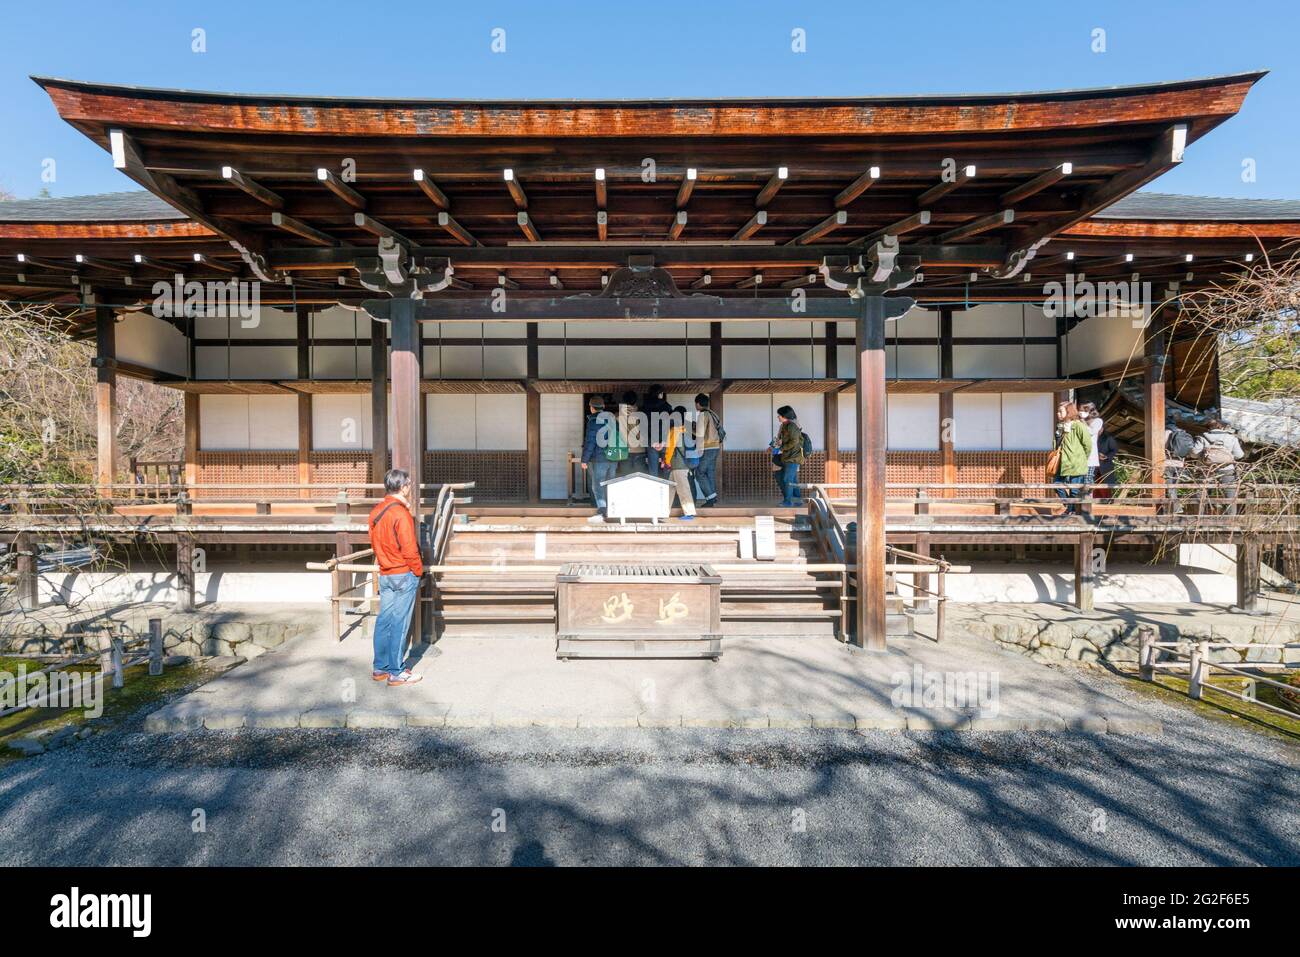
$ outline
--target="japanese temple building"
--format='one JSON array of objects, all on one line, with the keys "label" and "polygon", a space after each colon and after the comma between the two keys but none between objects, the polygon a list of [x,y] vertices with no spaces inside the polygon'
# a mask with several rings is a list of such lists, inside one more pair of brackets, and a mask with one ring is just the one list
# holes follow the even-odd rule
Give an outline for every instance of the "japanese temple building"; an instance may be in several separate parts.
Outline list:
[{"label": "japanese temple building", "polygon": [[[1215,283],[1300,236],[1300,203],[1196,198],[1143,191],[1240,110],[1259,73],[1116,88],[1021,94],[754,100],[526,101],[375,100],[172,91],[37,78],[62,118],[103,147],[108,161],[141,186],[138,192],[0,203],[0,298],[66,305],[74,334],[97,342],[100,413],[99,482],[107,486],[126,474],[113,442],[115,379],[134,375],[185,392],[185,483],[298,486],[380,480],[391,461],[432,483],[475,482],[475,502],[563,507],[570,498],[587,397],[664,384],[674,405],[708,392],[728,431],[719,482],[729,503],[773,501],[767,452],[778,406],[793,405],[815,448],[800,480],[856,487],[856,563],[870,599],[858,602],[858,632],[865,644],[883,643],[887,484],[984,485],[1041,481],[1058,396],[1131,377],[1143,387],[1150,482],[1160,484],[1166,392],[1199,409],[1219,403],[1213,340],[1180,337],[1172,322],[1180,293]],[[252,312],[215,317],[158,310],[155,283],[191,282],[257,289]],[[1145,302],[1092,315],[1063,315],[1049,300],[1088,281],[1149,289]]]}]

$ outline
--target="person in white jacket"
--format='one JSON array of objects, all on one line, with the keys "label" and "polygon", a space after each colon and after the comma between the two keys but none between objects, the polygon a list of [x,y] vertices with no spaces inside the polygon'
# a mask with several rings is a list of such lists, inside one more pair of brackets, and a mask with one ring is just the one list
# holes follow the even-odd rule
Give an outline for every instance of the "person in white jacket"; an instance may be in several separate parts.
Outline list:
[{"label": "person in white jacket", "polygon": [[1104,421],[1100,416],[1094,403],[1088,401],[1080,406],[1080,415],[1092,434],[1092,444],[1088,459],[1088,468],[1086,476],[1086,483],[1089,487],[1095,484],[1100,470],[1099,443],[1099,437],[1104,428]]}]

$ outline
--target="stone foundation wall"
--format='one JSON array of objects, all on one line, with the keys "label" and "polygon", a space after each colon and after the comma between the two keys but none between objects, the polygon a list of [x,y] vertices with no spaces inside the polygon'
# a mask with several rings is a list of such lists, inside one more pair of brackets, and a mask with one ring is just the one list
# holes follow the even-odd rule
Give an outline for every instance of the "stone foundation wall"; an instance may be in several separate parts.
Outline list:
[{"label": "stone foundation wall", "polygon": [[68,654],[100,648],[101,636],[113,635],[121,625],[138,635],[147,635],[149,618],[162,619],[166,653],[194,657],[238,656],[250,659],[282,645],[287,641],[329,629],[328,607],[323,603],[309,606],[263,604],[243,606],[226,605],[185,613],[177,612],[165,605],[140,604],[106,611],[53,607],[34,612],[11,612],[0,615],[0,654]]},{"label": "stone foundation wall", "polygon": [[[1141,628],[1155,627],[1158,641],[1214,641],[1255,645],[1300,643],[1300,620],[1269,614],[1255,616],[1207,605],[1122,607],[1086,613],[1061,605],[1006,605],[996,612],[987,605],[953,605],[948,608],[947,629],[987,639],[1004,648],[1043,662],[1073,662],[1135,666],[1139,658]],[[1248,647],[1210,650],[1211,660],[1229,663],[1289,663],[1300,667],[1300,648]]]}]

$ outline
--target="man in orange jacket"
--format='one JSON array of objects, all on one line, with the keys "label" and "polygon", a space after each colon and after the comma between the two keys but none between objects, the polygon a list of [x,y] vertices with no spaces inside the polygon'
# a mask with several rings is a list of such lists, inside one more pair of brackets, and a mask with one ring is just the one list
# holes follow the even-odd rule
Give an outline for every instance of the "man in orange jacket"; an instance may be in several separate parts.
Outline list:
[{"label": "man in orange jacket", "polygon": [[418,544],[413,516],[409,506],[412,485],[409,473],[399,469],[390,469],[384,479],[386,496],[369,514],[370,541],[379,570],[380,609],[376,618],[373,637],[374,651],[372,678],[393,687],[417,683],[423,677],[402,666],[405,641],[423,573],[423,563]]}]

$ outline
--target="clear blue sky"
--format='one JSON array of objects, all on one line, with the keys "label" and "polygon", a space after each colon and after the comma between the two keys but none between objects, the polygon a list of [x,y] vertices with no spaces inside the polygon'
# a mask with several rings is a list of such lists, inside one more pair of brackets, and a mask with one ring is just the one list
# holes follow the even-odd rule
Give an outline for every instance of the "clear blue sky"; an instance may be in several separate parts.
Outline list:
[{"label": "clear blue sky", "polygon": [[[111,167],[108,155],[58,119],[45,94],[27,78],[31,73],[126,84],[228,91],[412,97],[642,97],[851,95],[1012,91],[1118,85],[1270,68],[1238,116],[1192,147],[1184,164],[1149,188],[1220,196],[1300,198],[1300,63],[1300,4],[1296,0],[1067,2],[1009,0],[882,3],[702,0],[460,2],[225,0],[219,3],[0,0],[0,187],[20,197],[35,196],[46,184],[55,196],[135,188]],[[207,53],[191,52],[191,30],[206,30]],[[506,53],[490,52],[492,29],[505,29]],[[807,52],[791,52],[791,30],[806,30]],[[41,182],[42,161],[56,159],[56,182]],[[1256,182],[1242,182],[1242,160],[1256,160]],[[1092,52],[1094,28],[1105,29],[1106,53]]]}]

